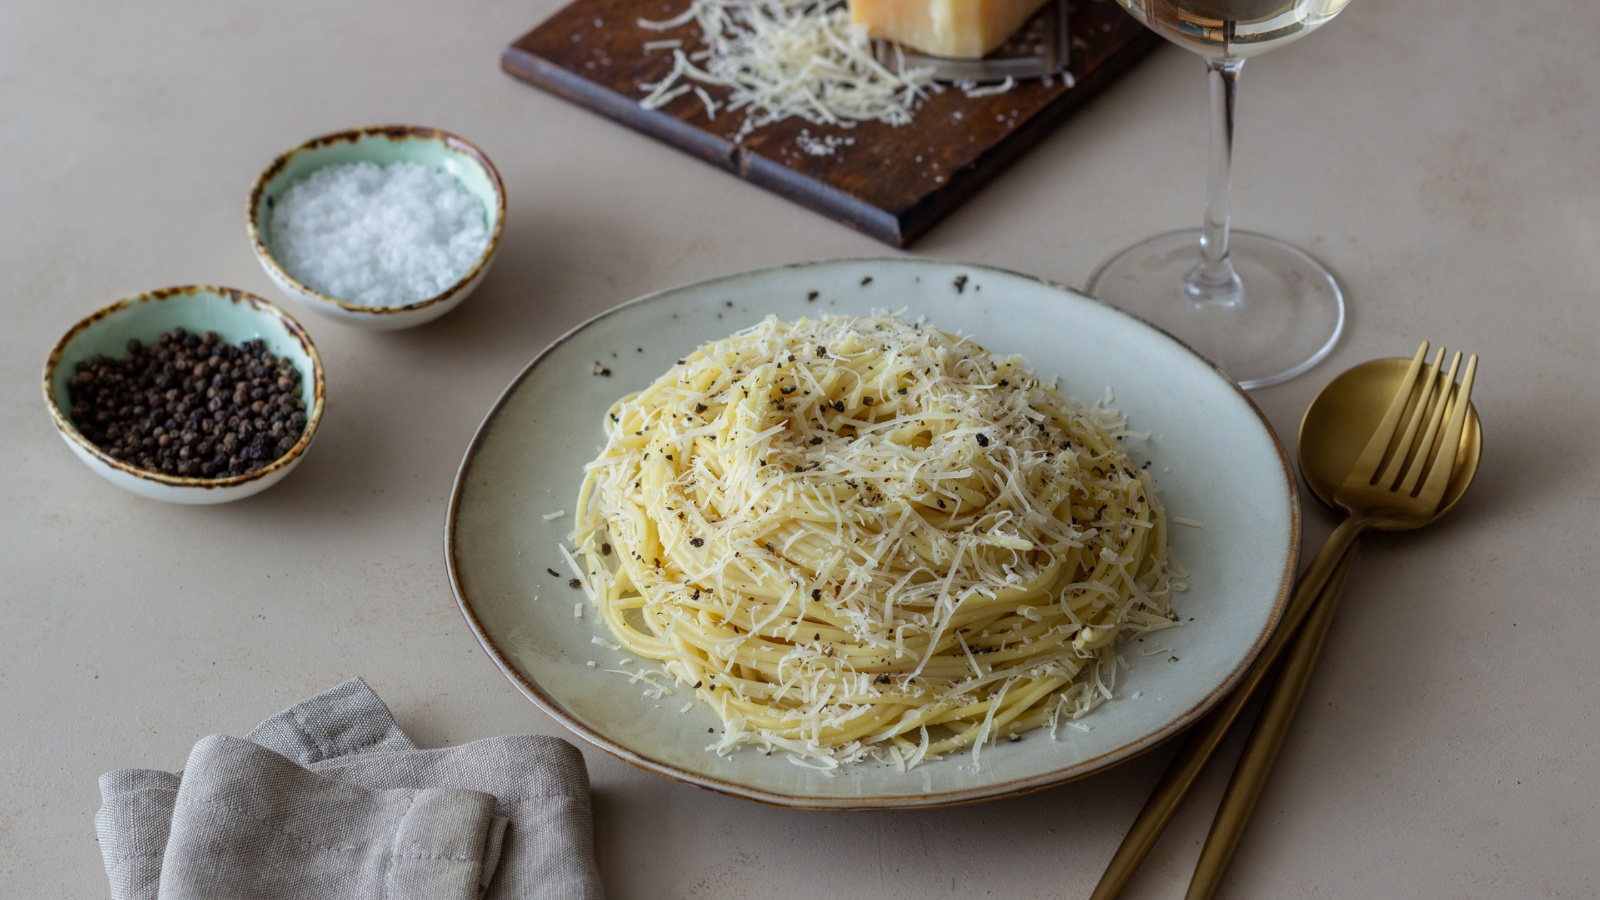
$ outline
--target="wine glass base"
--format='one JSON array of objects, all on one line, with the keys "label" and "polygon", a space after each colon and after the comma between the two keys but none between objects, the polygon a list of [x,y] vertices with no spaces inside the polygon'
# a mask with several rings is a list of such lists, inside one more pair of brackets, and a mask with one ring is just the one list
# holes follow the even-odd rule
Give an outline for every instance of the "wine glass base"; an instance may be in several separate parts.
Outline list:
[{"label": "wine glass base", "polygon": [[1246,390],[1277,383],[1305,372],[1329,354],[1343,332],[1345,307],[1341,288],[1325,267],[1294,246],[1259,234],[1232,231],[1228,253],[1244,287],[1243,296],[1230,302],[1196,301],[1185,293],[1184,281],[1199,261],[1199,229],[1163,233],[1127,248],[1102,264],[1090,277],[1085,292],[1162,329],[1217,365]]}]

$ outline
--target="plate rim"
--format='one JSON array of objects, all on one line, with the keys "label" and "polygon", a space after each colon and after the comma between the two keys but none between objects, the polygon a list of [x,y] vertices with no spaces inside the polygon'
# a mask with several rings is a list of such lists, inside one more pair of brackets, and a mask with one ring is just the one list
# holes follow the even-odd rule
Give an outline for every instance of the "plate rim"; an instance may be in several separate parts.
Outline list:
[{"label": "plate rim", "polygon": [[[1240,682],[1280,623],[1298,570],[1303,512],[1294,470],[1282,440],[1254,399],[1218,366],[1178,338],[1139,317],[1107,305],[1080,290],[1041,277],[995,266],[930,257],[840,257],[785,263],[722,274],[645,293],[597,313],[566,331],[540,350],[501,391],[480,420],[458,466],[446,508],[444,550],[447,573],[456,604],[479,643],[496,667],[524,696],[559,725],[603,751],[638,768],[683,783],[775,807],[840,811],[925,808],[961,805],[1026,794],[1066,784],[1096,774],[1147,753],[1190,728]],[[725,282],[769,276],[774,272],[864,265],[888,265],[955,269],[1021,279],[1092,302],[1163,337],[1214,373],[1243,400],[1270,438],[1286,490],[1289,516],[1288,552],[1270,613],[1263,628],[1232,672],[1184,712],[1142,738],[1060,768],[999,783],[938,791],[850,797],[808,796],[765,789],[708,774],[689,772],[622,744],[587,725],[538,684],[519,672],[481,623],[462,584],[456,556],[457,525],[465,479],[498,414],[523,383],[555,350],[603,320],[681,292],[708,290]]]}]

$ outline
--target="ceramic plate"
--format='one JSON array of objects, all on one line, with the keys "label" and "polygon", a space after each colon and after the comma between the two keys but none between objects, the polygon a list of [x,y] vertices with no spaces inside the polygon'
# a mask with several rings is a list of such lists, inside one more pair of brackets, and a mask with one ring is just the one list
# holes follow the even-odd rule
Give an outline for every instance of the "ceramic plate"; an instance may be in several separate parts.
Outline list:
[{"label": "ceramic plate", "polygon": [[[499,668],[535,704],[581,737],[644,769],[729,794],[784,806],[815,808],[916,807],[968,802],[1039,789],[1095,772],[1149,749],[1195,721],[1240,677],[1282,612],[1295,569],[1300,515],[1292,476],[1282,446],[1249,398],[1216,369],[1164,333],[1071,290],[1020,275],[977,266],[905,258],[829,261],[743,273],[645,296],[587,321],[538,355],[501,396],[482,423],[459,469],[449,510],[445,548],[453,587],[464,615]],[[1152,437],[1127,446],[1136,463],[1148,459],[1169,515],[1202,524],[1172,528],[1172,553],[1191,573],[1175,604],[1184,624],[1123,648],[1127,664],[1113,700],[1053,736],[1041,730],[985,750],[977,767],[966,752],[903,771],[869,762],[828,775],[753,750],[721,757],[708,750],[718,721],[707,707],[682,711],[690,691],[652,698],[614,670],[620,655],[595,641],[609,637],[571,578],[558,546],[567,540],[582,470],[603,445],[602,418],[615,399],[644,387],[695,348],[773,315],[865,314],[894,309],[947,331],[967,335],[995,353],[1025,355],[1035,373],[1090,403],[1112,395],[1132,427]]]}]

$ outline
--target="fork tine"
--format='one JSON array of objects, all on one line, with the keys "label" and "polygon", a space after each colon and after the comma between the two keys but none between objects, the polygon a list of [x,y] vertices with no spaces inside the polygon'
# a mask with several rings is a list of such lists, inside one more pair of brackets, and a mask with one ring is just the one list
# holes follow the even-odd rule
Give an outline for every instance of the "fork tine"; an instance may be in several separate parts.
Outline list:
[{"label": "fork tine", "polygon": [[1465,426],[1478,358],[1474,353],[1468,359],[1461,384],[1453,391],[1451,415],[1442,440],[1438,443],[1428,477],[1417,496],[1433,503],[1441,502],[1455,463],[1456,456]]},{"label": "fork tine", "polygon": [[1358,478],[1369,484],[1375,480],[1381,467],[1390,444],[1393,440],[1403,415],[1411,400],[1429,345],[1427,341],[1423,341],[1413,358],[1393,399],[1366,446],[1350,470],[1349,478],[1353,480]]},{"label": "fork tine", "polygon": [[1439,373],[1445,352],[1443,347],[1437,349],[1434,359],[1422,381],[1420,391],[1412,408],[1404,430],[1386,462],[1381,475],[1373,479],[1369,484],[1381,484],[1393,489],[1397,484],[1407,464],[1415,453],[1417,430],[1430,409],[1438,387]]},{"label": "fork tine", "polygon": [[1406,494],[1414,496],[1423,471],[1436,454],[1435,440],[1451,399],[1462,356],[1458,350],[1454,355],[1448,372],[1444,374],[1438,382],[1438,389],[1434,397],[1427,427],[1421,438],[1414,443],[1411,460],[1397,489]]}]

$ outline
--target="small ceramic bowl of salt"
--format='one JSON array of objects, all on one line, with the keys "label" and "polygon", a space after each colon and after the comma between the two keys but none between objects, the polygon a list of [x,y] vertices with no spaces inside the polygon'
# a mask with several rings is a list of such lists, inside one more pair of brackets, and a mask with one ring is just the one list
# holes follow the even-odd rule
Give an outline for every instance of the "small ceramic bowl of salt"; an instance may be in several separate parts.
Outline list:
[{"label": "small ceramic bowl of salt", "polygon": [[506,209],[504,188],[496,168],[480,149],[458,136],[435,129],[411,126],[378,126],[319,136],[282,154],[263,171],[252,187],[247,208],[247,228],[255,253],[271,279],[302,306],[347,324],[378,330],[407,328],[434,320],[458,306],[482,281],[498,247]]}]

